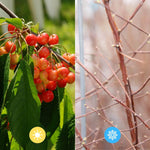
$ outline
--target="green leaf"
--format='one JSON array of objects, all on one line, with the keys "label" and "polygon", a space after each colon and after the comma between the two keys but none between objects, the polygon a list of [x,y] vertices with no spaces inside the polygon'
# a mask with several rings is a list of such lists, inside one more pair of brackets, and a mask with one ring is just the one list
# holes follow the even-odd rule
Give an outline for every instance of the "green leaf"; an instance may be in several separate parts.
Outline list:
[{"label": "green leaf", "polygon": [[[64,89],[62,88],[63,89],[58,88],[60,89],[57,88],[54,92],[54,99],[53,101],[49,103],[44,103],[43,101],[41,108],[41,122],[42,124],[45,128],[49,135],[50,138],[55,131],[59,125],[60,121],[59,106],[59,104],[63,97]],[[58,95],[59,92],[59,97]]]},{"label": "green leaf", "polygon": [[0,56],[0,70],[1,68],[0,73],[0,109],[1,107],[1,106],[5,97],[6,92],[7,90],[9,78],[9,73],[10,59],[9,55],[8,54],[6,55]]},{"label": "green leaf", "polygon": [[59,97],[59,102],[61,102],[64,96],[64,88],[61,88],[57,87],[58,99]]},{"label": "green leaf", "polygon": [[47,150],[47,139],[45,139],[44,142],[37,144],[30,141],[28,143],[26,146],[25,150]]},{"label": "green leaf", "polygon": [[23,26],[22,20],[19,18],[6,18],[6,20],[5,18],[6,22],[15,26],[18,28],[22,28]]},{"label": "green leaf", "polygon": [[40,121],[40,101],[38,97],[36,88],[34,84],[33,79],[31,72],[30,66],[24,61],[26,60],[21,60],[17,70],[16,71],[14,78],[11,83],[9,88],[13,89],[11,91],[11,93],[9,89],[9,98],[7,95],[8,101],[7,109],[8,111],[8,120],[10,124],[10,129],[12,133],[13,136],[19,144],[23,147],[30,141],[29,138],[29,132],[33,127],[41,125],[40,124],[39,119]]},{"label": "green leaf", "polygon": [[34,50],[34,47],[32,46],[28,46],[28,50],[27,48],[26,45],[23,49],[23,57],[24,57],[29,54],[30,55],[32,55]]},{"label": "green leaf", "polygon": [[75,115],[73,115],[70,120],[65,123],[61,132],[60,133],[59,137],[56,144],[56,150],[74,150],[75,148]]},{"label": "green leaf", "polygon": [[51,148],[56,146],[56,142],[58,137],[60,133],[60,128],[59,127],[55,130],[54,134],[53,134],[48,142],[48,150],[53,149]]},{"label": "green leaf", "polygon": [[10,150],[10,146],[9,141],[7,130],[1,130],[0,128],[0,150]]},{"label": "green leaf", "polygon": [[73,107],[71,97],[70,99],[68,95],[65,95],[64,98],[64,123],[68,121],[69,119],[70,121],[70,119],[74,113],[73,111]]},{"label": "green leaf", "polygon": [[10,150],[24,150],[22,148],[16,141],[12,136],[11,132],[9,130],[8,133],[9,141],[11,141]]},{"label": "green leaf", "polygon": [[34,64],[32,59],[30,55],[26,55],[24,58],[29,65],[31,70],[32,75],[34,78]]},{"label": "green leaf", "polygon": [[39,23],[36,24],[31,26],[30,30],[35,33],[38,34],[39,30]]},{"label": "green leaf", "polygon": [[6,21],[5,18],[1,17],[0,18],[0,25]]}]

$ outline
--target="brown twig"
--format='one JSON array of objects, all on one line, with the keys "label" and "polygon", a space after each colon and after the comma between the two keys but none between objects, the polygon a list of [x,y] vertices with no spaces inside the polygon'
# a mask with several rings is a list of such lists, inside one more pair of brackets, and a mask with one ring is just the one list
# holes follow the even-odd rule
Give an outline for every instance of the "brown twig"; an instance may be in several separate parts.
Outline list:
[{"label": "brown twig", "polygon": [[131,95],[135,95],[139,93],[147,84],[150,80],[150,76],[149,76],[144,83],[139,89],[140,90],[138,90]]},{"label": "brown twig", "polygon": [[88,150],[90,149],[86,146],[87,145],[83,143],[83,140],[81,135],[77,128],[75,128],[75,131],[78,137],[82,143],[82,147],[81,148],[83,147],[87,150]]},{"label": "brown twig", "polygon": [[69,62],[56,52],[54,50],[51,49],[49,50],[53,51],[54,54],[62,61],[63,61],[68,64],[71,68],[75,70],[75,67]]},{"label": "brown twig", "polygon": [[[137,146],[142,145],[142,144],[147,142],[150,141],[150,138],[146,138],[148,139],[144,140],[141,142],[135,145]],[[133,148],[131,147],[130,147],[125,150],[129,150]]]},{"label": "brown twig", "polygon": [[[129,19],[129,21],[131,21],[140,9],[143,5],[145,1],[146,0],[142,0],[137,7]],[[127,24],[126,22],[120,30],[120,33],[126,28],[129,23],[128,21]]]},{"label": "brown twig", "polygon": [[[144,41],[144,43],[143,41],[141,45],[140,43],[140,46],[134,51],[136,52],[140,51],[145,45],[150,38],[149,35]],[[114,74],[111,74],[113,75],[109,75],[111,76],[107,78],[109,79],[105,79],[107,80],[103,82],[103,85],[105,85],[109,83],[108,81],[109,81],[114,78]],[[85,92],[85,96],[91,96],[89,95],[93,94],[93,92],[96,92],[94,91],[101,89],[99,88],[95,89],[94,89],[86,93]],[[120,69],[116,69],[115,74],[118,74],[120,71]],[[137,53],[134,53],[133,51],[133,55],[130,57],[134,58],[135,57]],[[131,60],[132,59],[128,59],[125,63],[126,64],[128,64]],[[75,99],[78,100],[81,98],[79,97],[77,98]]]},{"label": "brown twig", "polygon": [[[105,8],[106,8],[116,16],[122,20],[126,22],[134,27],[138,30],[147,35],[148,37],[149,33],[145,31],[141,28],[139,27],[135,24],[134,24],[130,21],[115,13],[114,11],[109,8],[110,7],[105,6]],[[98,4],[104,7],[104,5],[99,2],[95,2]],[[119,32],[120,34],[120,29]]]},{"label": "brown twig", "polygon": [[150,126],[144,122],[144,120],[135,112],[125,104],[119,99],[115,96],[110,93],[105,87],[103,84],[104,83],[102,83],[97,79],[98,78],[94,76],[78,59],[76,61],[89,75],[97,82],[99,86],[101,86],[102,89],[114,100],[118,103],[122,105],[125,109],[129,111],[139,119],[144,125],[144,126],[150,130]]},{"label": "brown twig", "polygon": [[[111,121],[104,116],[100,114],[102,113],[99,113],[99,111],[93,109],[92,107],[88,106],[86,107],[90,109],[91,109],[91,110],[96,112],[98,116],[102,118],[105,122],[112,126],[116,126],[111,122],[113,121]],[[130,141],[122,131],[120,130],[121,133],[124,137],[129,143],[134,150],[135,150],[135,149],[131,142]],[[112,146],[114,146],[113,144]],[[95,141],[96,143],[96,140]],[[88,142],[88,144],[89,144],[89,143]]]},{"label": "brown twig", "polygon": [[[129,99],[126,94],[125,97],[126,95],[126,104],[128,108],[131,108],[130,100],[131,99],[131,104],[133,100],[131,88],[130,90],[129,85],[128,77],[125,64],[124,57],[121,53],[122,53],[122,49],[120,45],[120,34],[118,30],[118,28],[115,22],[113,17],[112,16],[109,5],[109,2],[108,2],[104,0],[103,1],[105,7],[105,10],[107,15],[110,26],[112,30],[116,46],[116,48],[118,56],[120,63],[120,67],[122,75],[123,83],[124,83],[124,87],[126,91],[128,94],[129,96],[130,94],[130,99]],[[137,122],[133,122],[133,118],[132,113],[128,110],[126,109],[127,118],[129,127],[131,129],[132,127],[133,129],[136,123],[137,125]],[[133,145],[137,144],[138,143],[137,134],[136,130],[134,129],[130,131],[130,133],[132,140]],[[132,108],[132,110],[134,106],[133,104]],[[134,121],[136,121],[135,119]]]}]

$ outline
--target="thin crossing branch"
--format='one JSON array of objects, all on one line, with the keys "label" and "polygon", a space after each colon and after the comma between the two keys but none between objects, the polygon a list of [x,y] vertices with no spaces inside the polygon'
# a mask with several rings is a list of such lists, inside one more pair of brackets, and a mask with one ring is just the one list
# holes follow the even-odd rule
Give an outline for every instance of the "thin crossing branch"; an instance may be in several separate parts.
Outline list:
[{"label": "thin crossing branch", "polygon": [[[120,53],[122,53],[122,49],[120,45],[120,34],[118,30],[118,28],[115,22],[113,17],[112,16],[109,5],[109,1],[107,1],[103,0],[104,6],[105,6],[105,10],[107,15],[110,26],[112,30],[116,46],[116,48],[118,56],[120,63],[120,69],[122,74],[122,78],[124,85],[124,87],[126,91],[128,94],[129,96],[130,94],[130,100],[127,95],[125,95],[126,97],[126,103],[127,107],[132,109],[133,111],[134,105],[132,105],[132,108],[130,103],[134,104],[133,101],[132,93],[131,89],[129,85],[130,81],[129,83],[127,72],[125,63],[124,58],[124,56]],[[137,124],[136,119],[133,120],[134,116],[130,111],[126,109],[127,118],[129,127],[131,129],[138,125]],[[133,146],[134,145],[138,144],[137,131],[137,129],[132,129],[134,130],[130,130],[130,134],[132,139]],[[131,99],[131,102],[130,101]]]}]

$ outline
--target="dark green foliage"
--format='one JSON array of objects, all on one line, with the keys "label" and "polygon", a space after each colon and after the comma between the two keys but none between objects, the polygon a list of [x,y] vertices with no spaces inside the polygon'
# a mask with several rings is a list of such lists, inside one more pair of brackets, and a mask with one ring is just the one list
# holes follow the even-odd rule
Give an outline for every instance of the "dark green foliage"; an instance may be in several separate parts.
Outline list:
[{"label": "dark green foliage", "polygon": [[75,148],[75,116],[73,115],[70,120],[65,123],[59,136],[57,142],[56,146],[56,150],[74,150]]},{"label": "dark green foliage", "polygon": [[34,84],[33,79],[31,72],[30,66],[23,60],[21,60],[20,64],[17,71],[16,72],[13,82],[11,82],[10,88],[12,88],[12,89],[8,91],[11,93],[9,93],[7,109],[8,113],[8,119],[10,124],[10,128],[13,136],[21,146],[25,147],[29,140],[29,131],[34,127],[41,124],[39,123],[40,117],[40,101],[37,95],[37,93],[36,88]]},{"label": "dark green foliage", "polygon": [[37,144],[30,141],[28,143],[26,146],[25,150],[47,150],[47,139],[46,139],[41,143]]},{"label": "dark green foliage", "polygon": [[49,132],[49,136],[50,138],[55,131],[59,125],[60,121],[59,106],[60,101],[62,100],[64,92],[64,88],[57,88],[54,92],[54,99],[53,101],[49,103],[44,103],[43,101],[41,108],[41,120],[42,126],[43,124],[47,132]]},{"label": "dark green foliage", "polygon": [[5,20],[6,22],[15,26],[18,28],[22,28],[23,26],[22,20],[19,18],[6,18]]},{"label": "dark green foliage", "polygon": [[0,18],[0,24],[4,23],[5,22],[6,22],[15,26],[18,28],[22,28],[23,26],[22,20],[19,18]]},{"label": "dark green foliage", "polygon": [[2,130],[0,127],[0,150],[10,150],[10,146],[8,136],[7,130],[5,129]]},{"label": "dark green foliage", "polygon": [[1,111],[1,107],[5,96],[8,85],[9,76],[9,72],[10,58],[8,54],[6,55],[0,56],[0,70],[1,68],[0,73],[0,109]]},{"label": "dark green foliage", "polygon": [[64,123],[71,119],[72,115],[74,114],[73,109],[73,107],[71,97],[70,99],[68,95],[65,95],[64,98]]}]

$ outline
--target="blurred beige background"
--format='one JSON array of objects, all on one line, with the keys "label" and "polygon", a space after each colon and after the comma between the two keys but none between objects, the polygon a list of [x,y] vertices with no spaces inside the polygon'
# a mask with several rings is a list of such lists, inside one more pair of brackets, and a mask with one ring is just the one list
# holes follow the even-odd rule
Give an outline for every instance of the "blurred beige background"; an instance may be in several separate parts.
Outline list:
[{"label": "blurred beige background", "polygon": [[[108,107],[110,105],[115,103],[102,89],[98,89],[99,87],[97,83],[86,73],[86,80],[85,84],[87,97],[85,99],[88,107],[86,110],[86,126],[87,136],[86,141],[87,145],[90,150],[109,150],[113,149],[122,150],[126,149],[132,146],[130,137],[125,109],[121,106],[119,104]],[[123,101],[125,100],[124,92],[122,88],[115,77],[110,80],[107,79],[113,74],[112,71],[108,65],[108,63],[115,72],[119,67],[119,61],[116,52],[115,48],[112,46],[114,43],[113,35],[108,22],[104,7],[98,4],[96,4],[94,0],[83,0],[83,18],[84,40],[84,57],[85,65],[93,74],[95,76],[102,82],[108,81],[105,87],[114,95],[118,97]],[[137,60],[132,60],[126,65],[129,79],[131,84],[132,91],[134,92],[140,88],[143,84],[146,79],[150,76],[150,68],[149,70],[150,62],[150,41],[148,40],[144,46],[139,51],[149,51],[146,53],[137,53],[134,58],[143,62],[135,61]],[[148,36],[134,27],[129,24],[121,33],[121,40],[123,49],[123,53],[128,56],[132,56],[133,54],[148,37]],[[146,121],[150,126],[150,81],[141,92],[134,96],[135,108],[136,112],[140,115],[142,119]],[[142,0],[110,0],[110,8],[117,14],[121,16],[127,20],[132,14],[141,1]],[[133,24],[137,25],[139,27],[144,31],[150,34],[150,1],[147,0],[132,20]],[[119,128],[123,133],[121,140],[117,143],[113,145],[107,143],[104,139],[104,131],[111,125],[104,121],[104,118],[108,120]],[[78,63],[76,66],[76,101],[75,105],[76,111],[76,126],[80,131],[81,123],[81,107],[80,80],[79,76],[80,74],[80,69]],[[141,123],[138,119],[139,128],[138,126],[139,142],[139,147],[140,149],[149,150],[150,148],[150,131],[146,129],[144,125],[140,124]],[[76,6],[76,54],[79,59],[79,50],[78,17],[78,11]],[[123,26],[125,22],[116,16],[114,16],[117,25],[119,29]],[[76,138],[76,149],[81,149],[81,143],[79,139],[80,138]],[[122,79],[120,71],[117,75],[122,83]],[[129,60],[125,56],[125,61]],[[99,140],[96,142],[92,140]],[[144,141],[142,144],[140,142]],[[89,114],[89,112],[93,112]],[[95,111],[96,109],[97,113]]]}]

